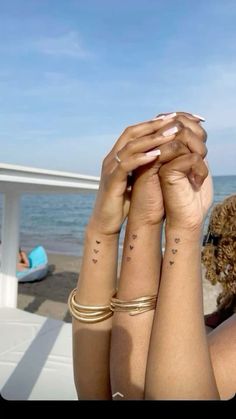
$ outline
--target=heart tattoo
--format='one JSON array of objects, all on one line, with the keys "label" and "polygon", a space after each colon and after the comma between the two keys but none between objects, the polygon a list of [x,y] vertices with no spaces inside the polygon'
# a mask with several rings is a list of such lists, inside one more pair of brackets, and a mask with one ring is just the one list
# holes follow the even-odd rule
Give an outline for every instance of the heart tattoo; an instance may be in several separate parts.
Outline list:
[{"label": "heart tattoo", "polygon": [[179,243],[180,242],[180,238],[175,238],[175,243]]},{"label": "heart tattoo", "polygon": [[176,249],[172,249],[172,253],[175,254],[179,251]]},{"label": "heart tattoo", "polygon": [[95,254],[96,252],[96,255],[99,251],[100,250],[94,249],[93,250]]},{"label": "heart tattoo", "polygon": [[174,263],[174,261],[169,261],[170,265],[173,265]]},{"label": "heart tattoo", "polygon": [[130,250],[132,250],[134,247],[135,246],[129,245]]},{"label": "heart tattoo", "polygon": [[98,260],[96,259],[92,259],[93,263],[96,264]]},{"label": "heart tattoo", "polygon": [[135,234],[132,235],[133,240],[135,240],[137,237],[137,235]]}]

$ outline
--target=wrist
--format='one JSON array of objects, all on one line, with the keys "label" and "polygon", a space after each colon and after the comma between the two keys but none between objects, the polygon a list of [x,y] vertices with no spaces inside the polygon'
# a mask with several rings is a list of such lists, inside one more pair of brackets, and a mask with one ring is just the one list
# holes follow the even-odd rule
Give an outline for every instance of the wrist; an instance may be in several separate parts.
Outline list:
[{"label": "wrist", "polygon": [[182,226],[172,225],[168,223],[166,223],[165,230],[165,235],[167,244],[170,238],[171,241],[174,237],[174,240],[180,238],[182,242],[191,243],[195,242],[196,243],[202,244],[203,230],[203,225],[193,228],[187,228]]},{"label": "wrist", "polygon": [[160,220],[155,222],[144,219],[141,218],[143,217],[138,216],[134,216],[131,212],[128,217],[127,227],[130,229],[135,230],[133,231],[139,230],[156,231],[162,231],[163,225],[163,219]]},{"label": "wrist", "polygon": [[117,241],[119,238],[119,232],[115,233],[107,233],[92,217],[89,221],[88,225],[86,227],[85,233],[85,237],[88,239],[92,238],[97,237],[97,240],[103,239],[109,242]]}]

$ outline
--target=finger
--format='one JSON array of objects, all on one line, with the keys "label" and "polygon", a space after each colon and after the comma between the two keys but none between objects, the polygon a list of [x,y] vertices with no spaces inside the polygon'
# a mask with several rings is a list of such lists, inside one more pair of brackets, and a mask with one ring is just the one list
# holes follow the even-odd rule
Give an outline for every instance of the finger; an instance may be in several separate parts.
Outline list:
[{"label": "finger", "polygon": [[207,138],[207,134],[206,132],[200,124],[193,120],[189,118],[182,114],[177,114],[176,118],[175,119],[182,123],[186,128],[188,128],[198,136],[200,141],[206,142]]},{"label": "finger", "polygon": [[174,140],[165,144],[160,146],[159,149],[161,154],[158,158],[158,163],[160,163],[164,164],[182,155],[189,154],[191,153],[188,147],[182,142],[178,140]]},{"label": "finger", "polygon": [[188,127],[184,126],[177,134],[175,139],[181,141],[188,147],[191,152],[200,154],[203,157],[205,157],[207,153],[207,148],[204,142],[199,139],[199,135],[194,132]]},{"label": "finger", "polygon": [[[176,133],[175,140],[183,143],[184,145],[188,147],[191,152],[200,154],[203,157],[205,157],[207,153],[207,148],[205,144],[205,143],[198,139],[200,137],[189,128],[187,127],[183,127]],[[158,130],[158,134],[162,134],[162,130]],[[176,126],[181,127],[181,125],[176,124]],[[175,147],[176,143],[172,146]],[[171,144],[170,147],[172,147]]]},{"label": "finger", "polygon": [[191,120],[193,121],[197,121],[198,123],[201,122],[205,122],[205,118],[203,116],[199,115],[186,112],[183,112],[179,111],[181,112],[176,112],[177,114],[177,116],[182,116],[186,117]]},{"label": "finger", "polygon": [[[195,121],[199,123],[201,120],[201,122],[205,122],[205,118],[199,115],[194,114],[186,112],[179,111],[175,113],[178,115],[176,116],[184,116],[190,119],[191,120]],[[156,118],[158,118],[162,116],[166,116],[169,114],[167,113],[161,113],[156,116]]]},{"label": "finger", "polygon": [[[190,154],[191,153],[188,147],[182,142],[178,140],[174,140],[170,142],[167,142],[169,143],[163,145],[158,148],[160,152],[161,153],[156,162],[155,166],[158,172],[162,164],[165,164],[170,161],[182,155]],[[189,181],[190,181],[192,185],[198,188],[198,182],[196,182],[195,176],[192,172],[188,174]]]},{"label": "finger", "polygon": [[164,119],[152,120],[131,126],[127,127],[118,139],[111,151],[111,155],[112,154],[123,147],[129,142],[135,139],[154,133],[165,126],[177,115],[174,113],[166,116]]},{"label": "finger", "polygon": [[178,157],[165,164],[162,165],[159,172],[159,176],[165,181],[167,180],[170,181],[174,179],[176,180],[176,175],[179,171],[179,178],[186,177],[190,175],[194,175],[196,184],[200,187],[208,175],[208,170],[206,165],[202,158],[199,154],[195,153],[191,153],[186,155]]},{"label": "finger", "polygon": [[129,172],[132,172],[138,168],[147,164],[150,163],[158,158],[158,154],[152,155],[151,155],[147,153],[137,153],[122,161],[114,168],[113,169],[110,174],[110,185],[114,184],[114,182],[117,182],[124,181],[127,179]]},{"label": "finger", "polygon": [[182,129],[182,125],[179,123],[174,124],[168,124],[165,128],[147,136],[142,137],[129,142],[122,148],[116,153],[121,161],[125,160],[132,155],[138,153],[143,152],[147,152],[152,149],[160,145],[168,142],[174,139],[177,133]]}]

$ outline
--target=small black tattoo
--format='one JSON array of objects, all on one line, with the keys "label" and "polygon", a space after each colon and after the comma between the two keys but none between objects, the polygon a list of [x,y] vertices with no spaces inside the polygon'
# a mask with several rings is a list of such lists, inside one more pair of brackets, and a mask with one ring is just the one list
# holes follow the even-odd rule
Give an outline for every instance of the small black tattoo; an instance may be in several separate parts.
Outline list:
[{"label": "small black tattoo", "polygon": [[173,265],[174,263],[174,261],[169,261],[170,265]]},{"label": "small black tattoo", "polygon": [[135,234],[132,235],[133,240],[135,240],[137,237],[137,235]]},{"label": "small black tattoo", "polygon": [[94,249],[93,250],[95,254],[96,252],[96,255],[99,251],[100,250]]},{"label": "small black tattoo", "polygon": [[98,260],[96,259],[92,259],[93,263],[96,264]]},{"label": "small black tattoo", "polygon": [[135,246],[129,245],[130,250],[132,250],[134,247]]},{"label": "small black tattoo", "polygon": [[129,262],[131,261],[131,257],[127,257],[126,259],[128,263]]},{"label": "small black tattoo", "polygon": [[176,249],[172,249],[172,253],[175,254],[179,251]]},{"label": "small black tattoo", "polygon": [[175,238],[175,243],[179,243],[180,242],[180,238]]},{"label": "small black tattoo", "polygon": [[102,243],[100,241],[96,240],[96,243],[98,244]]}]

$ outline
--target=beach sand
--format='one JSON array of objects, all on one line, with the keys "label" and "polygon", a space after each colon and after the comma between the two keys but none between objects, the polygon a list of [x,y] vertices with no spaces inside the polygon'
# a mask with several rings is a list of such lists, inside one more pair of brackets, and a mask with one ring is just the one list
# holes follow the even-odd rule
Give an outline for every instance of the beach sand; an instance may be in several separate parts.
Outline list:
[{"label": "beach sand", "polygon": [[[25,310],[29,312],[65,321],[66,322],[71,322],[71,317],[68,311],[67,305],[67,301],[70,291],[76,286],[81,265],[81,258],[72,256],[57,254],[48,254],[50,268],[54,271],[41,281],[30,283],[19,283],[18,294],[18,308]],[[205,314],[212,312],[216,307],[216,298],[220,291],[220,286],[212,286],[208,281],[204,279],[204,270],[203,272],[204,309]]]}]

